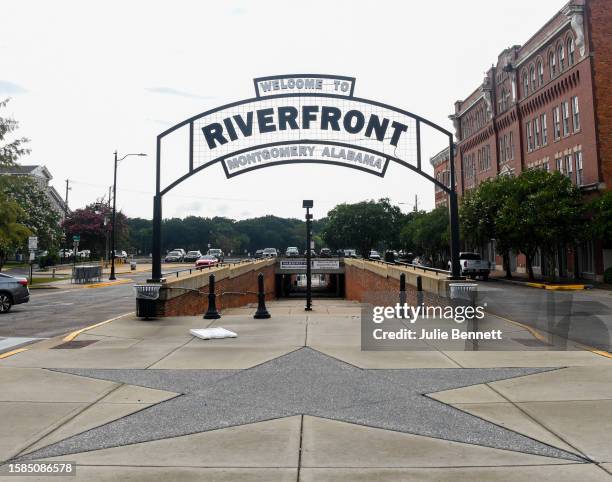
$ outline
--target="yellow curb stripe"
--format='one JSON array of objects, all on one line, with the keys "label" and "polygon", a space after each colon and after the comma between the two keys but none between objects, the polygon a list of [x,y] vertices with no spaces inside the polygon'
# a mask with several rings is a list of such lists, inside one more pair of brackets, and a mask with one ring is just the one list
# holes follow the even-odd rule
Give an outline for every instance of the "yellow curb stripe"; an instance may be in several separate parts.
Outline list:
[{"label": "yellow curb stripe", "polygon": [[132,282],[134,281],[130,279],[126,279],[124,280],[114,281],[97,283],[93,284],[86,284],[82,286],[85,288],[98,288],[108,286],[118,285]]},{"label": "yellow curb stripe", "polygon": [[75,331],[70,333],[62,339],[66,342],[74,340],[76,337],[84,332],[103,325],[127,316],[134,314],[136,312],[129,312],[107,320],[89,326]]},{"label": "yellow curb stripe", "polygon": [[579,344],[577,345],[588,351],[601,356],[612,359],[612,353],[602,350],[597,349],[586,345]]},{"label": "yellow curb stripe", "polygon": [[547,343],[546,337],[539,332],[535,329],[523,323],[508,319],[499,315],[492,313],[487,312],[507,322],[520,327],[527,330],[532,336],[543,343]]},{"label": "yellow curb stripe", "polygon": [[11,356],[28,350],[28,348],[20,348],[18,349],[0,354],[0,359],[2,359],[7,358]]},{"label": "yellow curb stripe", "polygon": [[542,283],[529,282],[524,284],[530,287],[544,289],[549,290],[562,291],[581,290],[585,290],[585,285],[581,284],[569,285],[549,285]]}]

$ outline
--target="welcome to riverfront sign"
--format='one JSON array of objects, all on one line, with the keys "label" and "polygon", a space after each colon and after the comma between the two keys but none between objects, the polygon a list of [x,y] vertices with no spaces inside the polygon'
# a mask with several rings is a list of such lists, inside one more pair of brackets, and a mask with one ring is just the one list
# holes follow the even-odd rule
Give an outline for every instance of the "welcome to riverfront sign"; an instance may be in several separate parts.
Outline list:
[{"label": "welcome to riverfront sign", "polygon": [[190,167],[195,170],[220,161],[228,178],[256,169],[280,164],[303,163],[319,163],[341,165],[383,177],[390,160],[420,168],[418,150],[418,117],[392,106],[354,97],[355,79],[351,77],[312,74],[308,75],[298,74],[255,78],[255,97],[210,110],[182,123],[190,127]]},{"label": "welcome to riverfront sign", "polygon": [[[153,215],[153,258],[152,281],[161,281],[161,225],[163,196],[194,174],[217,163],[221,164],[228,178],[258,169],[277,165],[303,163],[337,165],[384,177],[390,160],[410,169],[437,186],[449,195],[449,204],[451,231],[451,251],[453,278],[460,275],[458,260],[459,247],[458,210],[454,178],[454,163],[450,165],[450,185],[446,185],[421,169],[421,128],[427,127],[446,137],[452,158],[454,149],[453,134],[427,119],[393,106],[355,96],[355,77],[314,74],[287,74],[254,79],[255,97],[218,107],[191,117],[157,135],[155,192]],[[184,133],[186,129],[189,140],[188,158],[184,172],[175,157],[167,167],[162,160],[162,141],[172,134]],[[162,178],[178,171],[178,176],[162,186]]]}]

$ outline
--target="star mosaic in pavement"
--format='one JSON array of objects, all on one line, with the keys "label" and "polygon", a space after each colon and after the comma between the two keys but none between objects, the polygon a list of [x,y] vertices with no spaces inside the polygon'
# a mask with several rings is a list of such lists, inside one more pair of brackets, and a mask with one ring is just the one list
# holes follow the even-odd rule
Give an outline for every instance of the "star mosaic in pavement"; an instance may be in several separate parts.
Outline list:
[{"label": "star mosaic in pavement", "polygon": [[59,369],[54,371],[174,392],[180,395],[106,424],[68,438],[28,454],[20,459],[39,459],[157,440],[302,414],[378,428],[466,443],[576,461],[585,461],[576,455],[488,422],[426,396],[430,393],[543,372],[551,368],[423,369],[361,369],[312,349],[305,347],[251,368],[242,370],[105,369]]}]

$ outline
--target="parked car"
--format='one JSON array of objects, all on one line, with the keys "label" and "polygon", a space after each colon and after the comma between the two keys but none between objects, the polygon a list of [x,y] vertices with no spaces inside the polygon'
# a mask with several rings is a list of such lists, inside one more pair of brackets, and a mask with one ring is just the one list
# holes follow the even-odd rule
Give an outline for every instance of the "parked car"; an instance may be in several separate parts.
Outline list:
[{"label": "parked car", "polygon": [[278,255],[276,248],[265,248],[262,253],[264,258],[267,257],[277,257]]},{"label": "parked car", "polygon": [[215,256],[209,255],[206,255],[202,256],[196,261],[195,266],[197,268],[204,268],[208,267],[215,266],[219,263],[219,261]]},{"label": "parked car", "polygon": [[207,255],[213,256],[217,258],[219,262],[223,262],[224,258],[224,254],[222,250],[217,248],[212,248],[208,250]]},{"label": "parked car", "polygon": [[288,257],[299,257],[299,251],[297,247],[289,247],[286,249],[285,256]]},{"label": "parked car", "polygon": [[[491,266],[491,262],[482,259],[480,254],[471,252],[461,252],[459,255],[459,261],[461,272],[461,276],[464,276],[472,278],[481,277],[484,281],[488,280],[490,274]],[[450,260],[448,264],[448,269],[452,270]]]},{"label": "parked car", "polygon": [[345,258],[346,257],[355,258],[357,258],[357,253],[355,249],[345,249],[343,250]]},{"label": "parked car", "polygon": [[174,250],[169,252],[166,256],[164,260],[166,262],[182,262],[184,258],[184,256],[182,252],[177,250]]},{"label": "parked car", "polygon": [[322,257],[328,258],[332,256],[332,253],[330,249],[328,248],[322,248],[319,253],[319,256]]},{"label": "parked car", "polygon": [[264,250],[260,249],[255,251],[254,258],[257,259],[263,258],[263,256]]},{"label": "parked car", "polygon": [[91,256],[91,251],[86,249],[78,252],[78,256],[81,258],[90,258]]},{"label": "parked car", "polygon": [[369,254],[368,259],[373,260],[381,260],[381,256],[380,255],[377,251],[373,250],[371,250]]},{"label": "parked car", "polygon": [[26,278],[19,278],[0,273],[0,313],[7,313],[11,308],[14,305],[28,302],[30,295],[28,287],[28,282]]},{"label": "parked car", "polygon": [[417,266],[426,267],[432,267],[433,263],[429,259],[424,256],[419,256],[415,258],[414,258],[412,264]]},{"label": "parked car", "polygon": [[72,249],[61,249],[59,252],[60,259],[61,258],[70,258],[72,257],[74,253]]},{"label": "parked car", "polygon": [[184,258],[186,254],[186,251],[184,249],[180,248],[176,248],[171,251],[177,251],[181,253],[183,257]]},{"label": "parked car", "polygon": [[122,250],[115,250],[114,255],[115,258],[123,261],[127,260],[127,255],[126,251]]},{"label": "parked car", "polygon": [[202,258],[202,253],[198,250],[194,250],[196,251],[189,251],[184,257],[184,261],[187,262],[193,262],[197,261],[201,256]]},{"label": "parked car", "polygon": [[[315,250],[313,249],[309,250],[311,251],[311,257],[317,257],[317,254]],[[305,250],[303,254],[305,256],[307,256],[307,250]]]}]

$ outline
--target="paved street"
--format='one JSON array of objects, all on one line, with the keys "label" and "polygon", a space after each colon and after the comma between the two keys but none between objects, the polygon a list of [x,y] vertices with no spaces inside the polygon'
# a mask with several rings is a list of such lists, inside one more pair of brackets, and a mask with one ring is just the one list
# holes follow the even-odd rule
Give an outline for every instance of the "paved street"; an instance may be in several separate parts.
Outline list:
[{"label": "paved street", "polygon": [[479,303],[487,305],[487,311],[528,325],[544,332],[607,351],[612,351],[612,292],[598,289],[574,291],[552,291],[527,287],[496,280],[485,282],[478,282]]},{"label": "paved street", "polygon": [[[63,349],[39,346],[0,361],[0,383],[2,387],[0,430],[5,435],[0,446],[0,460],[76,461],[78,480],[167,480],[172,479],[207,480],[506,480],[603,481],[612,478],[612,360],[586,351],[554,352],[528,348],[510,352],[473,352],[440,350],[377,352],[360,350],[360,304],[341,300],[316,300],[313,313],[305,314],[301,299],[268,303],[272,319],[253,320],[254,306],[227,310],[219,320],[207,321],[199,317],[171,317],[147,322],[129,316],[87,331],[76,338],[86,346]],[[220,326],[238,332],[238,338],[205,341],[191,336],[188,329]],[[529,331],[512,325],[514,335],[528,338]],[[504,327],[500,319],[488,321]]]}]

